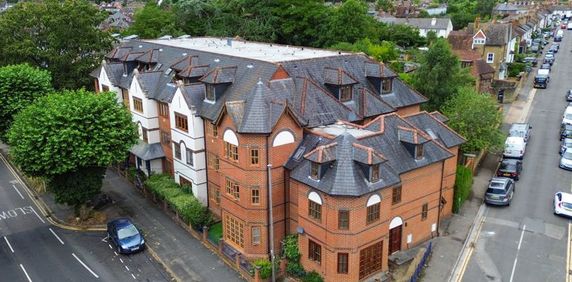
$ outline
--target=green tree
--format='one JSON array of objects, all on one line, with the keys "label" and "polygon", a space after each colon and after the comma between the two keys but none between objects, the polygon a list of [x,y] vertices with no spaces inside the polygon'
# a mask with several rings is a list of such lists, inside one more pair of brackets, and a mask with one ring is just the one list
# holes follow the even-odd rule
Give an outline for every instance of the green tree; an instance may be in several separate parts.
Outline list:
[{"label": "green tree", "polygon": [[[116,96],[112,93],[103,93],[96,95],[91,92],[83,90],[59,92],[42,97],[16,115],[12,126],[8,133],[8,139],[10,146],[10,153],[14,160],[27,175],[44,177],[48,179],[48,183],[61,185],[48,187],[54,191],[60,201],[76,207],[87,200],[89,196],[100,189],[101,185],[97,186],[99,175],[91,173],[88,168],[97,167],[106,167],[110,164],[124,160],[129,149],[136,142],[138,135],[135,125],[131,122],[131,116],[127,109],[116,102]],[[80,183],[82,178],[90,179],[89,185],[79,186],[73,183]],[[73,193],[75,195],[63,195]]]},{"label": "green tree", "polygon": [[346,0],[338,7],[332,8],[332,15],[329,17],[324,36],[322,40],[322,46],[330,46],[339,42],[346,42],[353,43],[359,40],[367,37],[375,33],[375,28],[378,23],[371,17],[367,15],[367,4],[362,0]]},{"label": "green tree", "polygon": [[333,49],[355,52],[362,52],[374,58],[379,61],[388,62],[396,59],[399,57],[399,53],[395,46],[394,42],[383,41],[379,44],[375,44],[371,42],[372,41],[367,38],[355,42],[357,43],[352,44],[345,42],[341,42],[330,47]]},{"label": "green tree", "polygon": [[125,34],[137,34],[139,37],[148,39],[157,38],[163,35],[180,35],[181,33],[177,28],[176,24],[175,13],[171,10],[160,7],[154,2],[147,2],[147,4],[141,9],[135,12],[134,19],[134,23],[126,30]]},{"label": "green tree", "polygon": [[481,16],[482,17],[490,17],[492,14],[493,9],[495,6],[497,1],[495,0],[478,0],[480,1],[476,1],[475,9],[475,13]]},{"label": "green tree", "polygon": [[430,47],[428,51],[420,57],[420,66],[416,71],[413,78],[413,87],[430,99],[425,106],[428,111],[439,110],[445,102],[449,100],[461,87],[467,86],[472,84],[473,80],[467,70],[462,68],[456,56],[453,54],[447,41],[439,37]]},{"label": "green tree", "polygon": [[402,24],[390,24],[392,25],[387,25],[381,30],[380,35],[382,40],[390,41],[402,47],[416,47],[421,46],[425,43],[425,39],[419,35],[419,30],[410,26]]},{"label": "green tree", "polygon": [[318,47],[323,47],[320,43],[326,41],[323,37],[331,10],[332,8],[325,6],[322,1],[312,0],[278,0],[274,1],[277,5],[273,9],[278,18],[277,40],[279,43],[292,45]]},{"label": "green tree", "polygon": [[38,98],[47,94],[52,91],[51,76],[48,71],[32,67],[26,64],[12,65],[0,67],[0,140],[6,143],[7,139],[6,134],[12,123],[14,115],[32,103]]},{"label": "green tree", "polygon": [[502,122],[502,114],[498,109],[498,105],[495,99],[491,95],[484,93],[477,93],[473,87],[464,87],[445,104],[443,108],[443,114],[450,118],[448,125],[458,133],[466,138],[468,141],[461,146],[461,150],[465,152],[476,152],[484,149],[497,150],[501,149],[503,144],[504,136],[499,128]]},{"label": "green tree", "polygon": [[40,68],[49,70],[53,77],[53,84],[56,89],[66,88],[71,89],[83,86],[92,87],[92,81],[87,74],[93,70],[94,66],[99,65],[105,53],[109,51],[113,40],[109,34],[98,29],[98,25],[106,18],[106,14],[100,11],[91,3],[85,0],[46,0],[44,1],[29,1],[21,2],[4,12],[0,17],[0,65],[27,63]]},{"label": "green tree", "polygon": [[394,9],[394,5],[392,0],[377,0],[376,5],[377,8],[382,10],[386,12],[392,12]]}]

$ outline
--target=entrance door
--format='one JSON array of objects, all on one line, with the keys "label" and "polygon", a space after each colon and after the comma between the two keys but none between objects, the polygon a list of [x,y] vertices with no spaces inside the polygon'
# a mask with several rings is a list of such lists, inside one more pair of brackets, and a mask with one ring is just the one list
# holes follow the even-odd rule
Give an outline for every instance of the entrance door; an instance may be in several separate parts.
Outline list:
[{"label": "entrance door", "polygon": [[399,225],[399,226],[393,228],[389,230],[389,253],[390,255],[397,251],[401,250],[402,227],[402,225]]}]

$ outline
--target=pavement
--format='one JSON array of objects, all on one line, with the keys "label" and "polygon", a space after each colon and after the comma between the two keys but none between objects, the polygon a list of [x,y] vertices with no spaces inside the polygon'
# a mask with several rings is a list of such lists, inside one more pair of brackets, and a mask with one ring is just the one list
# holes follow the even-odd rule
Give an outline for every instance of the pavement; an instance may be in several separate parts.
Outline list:
[{"label": "pavement", "polygon": [[[238,273],[229,267],[214,253],[179,225],[159,207],[143,197],[132,184],[113,170],[108,169],[101,190],[112,197],[113,203],[106,206],[101,211],[107,219],[118,217],[130,217],[139,228],[143,230],[146,240],[147,249],[141,254],[132,255],[121,258],[121,263],[131,263],[136,280],[151,281],[223,281],[227,282],[244,281]],[[90,253],[109,251],[105,243],[101,243],[105,235],[105,225],[92,222],[88,224],[74,222],[73,208],[56,203],[51,193],[39,193],[28,187],[22,187],[30,192],[37,201],[38,208],[43,210],[49,224],[59,227],[63,233],[74,232],[88,234],[83,238],[74,238],[78,246],[85,245],[97,246]],[[0,143],[0,152],[6,153],[9,148],[5,145]],[[161,266],[149,266],[150,261],[157,261]],[[126,279],[111,279],[110,281],[118,281]],[[120,260],[112,256],[109,260]],[[99,269],[106,268],[102,265]]]},{"label": "pavement", "polygon": [[[493,154],[487,154],[479,165],[473,180],[472,190],[471,194],[458,213],[447,219],[443,220],[440,227],[441,235],[433,240],[433,249],[431,258],[428,262],[424,272],[422,280],[426,282],[436,282],[449,281],[453,270],[462,266],[456,264],[462,263],[460,256],[470,240],[469,235],[473,233],[473,229],[478,227],[484,211],[483,196],[489,181],[492,177],[496,170],[500,156]],[[520,122],[524,122],[528,113],[531,108],[532,102],[536,94],[536,90],[532,86],[536,67],[526,79],[513,102],[503,104],[503,123],[502,128],[507,130],[511,123]]]}]

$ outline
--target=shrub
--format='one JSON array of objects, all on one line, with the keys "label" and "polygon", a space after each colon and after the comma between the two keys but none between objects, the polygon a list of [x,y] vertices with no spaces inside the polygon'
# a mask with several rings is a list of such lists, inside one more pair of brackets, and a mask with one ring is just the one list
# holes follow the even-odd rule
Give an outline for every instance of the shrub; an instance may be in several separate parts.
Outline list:
[{"label": "shrub", "polygon": [[307,274],[306,273],[302,265],[298,262],[288,262],[286,266],[286,272],[290,275],[294,276],[295,277],[303,277]]},{"label": "shrub", "polygon": [[272,266],[271,262],[267,259],[258,259],[253,262],[254,265],[260,267],[259,273],[261,279],[266,279],[270,277],[272,273]]},{"label": "shrub", "polygon": [[472,188],[473,177],[471,169],[461,165],[458,165],[456,172],[456,178],[454,190],[454,195],[453,212],[458,213],[463,203],[469,196]]},{"label": "shrub", "polygon": [[189,191],[191,189],[182,189],[169,175],[161,174],[155,174],[157,175],[152,175],[145,181],[145,185],[158,197],[165,200],[181,217],[186,223],[191,225],[194,229],[199,229],[203,226],[210,225],[212,219],[210,213],[207,208],[200,203]]},{"label": "shrub", "polygon": [[310,271],[312,272],[307,273],[302,279],[303,282],[322,282],[324,281],[320,274],[319,273],[315,271]]},{"label": "shrub", "polygon": [[513,63],[508,64],[508,76],[511,77],[516,77],[522,72],[525,70],[525,63],[515,62]]},{"label": "shrub", "polygon": [[298,246],[298,240],[297,235],[288,235],[284,240],[283,249],[283,253],[286,258],[289,262],[292,261],[298,261],[300,257],[300,254]]}]

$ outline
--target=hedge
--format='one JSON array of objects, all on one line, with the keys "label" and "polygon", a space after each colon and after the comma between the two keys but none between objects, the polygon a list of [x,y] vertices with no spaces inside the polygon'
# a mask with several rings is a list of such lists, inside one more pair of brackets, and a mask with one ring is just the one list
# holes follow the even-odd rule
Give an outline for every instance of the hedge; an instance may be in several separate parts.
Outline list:
[{"label": "hedge", "polygon": [[167,202],[167,204],[177,212],[186,223],[197,229],[210,225],[212,218],[207,208],[202,205],[190,192],[190,189],[184,189],[172,179],[169,175],[163,174],[156,174],[150,176],[145,182],[146,187],[155,195],[159,198]]},{"label": "hedge", "polygon": [[259,274],[261,279],[265,279],[269,278],[272,274],[272,266],[271,262],[267,259],[258,259],[253,262],[253,264],[256,266],[260,267]]},{"label": "hedge", "polygon": [[468,197],[471,191],[473,180],[472,170],[462,165],[458,165],[456,172],[456,179],[454,189],[454,193],[453,212],[458,213],[463,203]]}]

